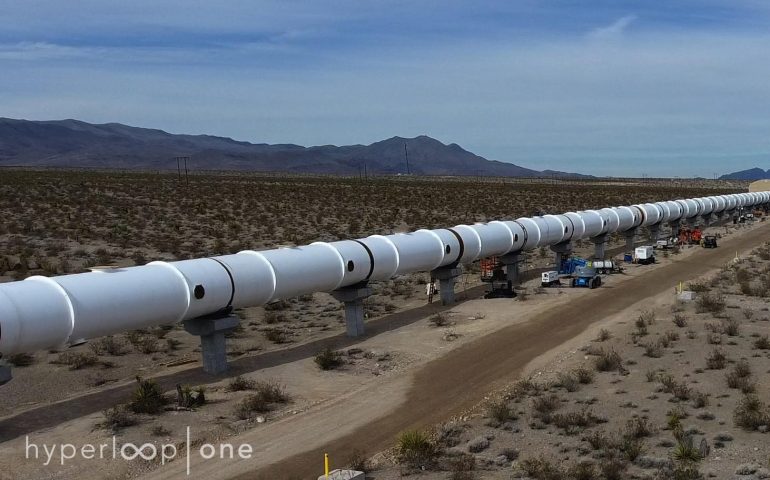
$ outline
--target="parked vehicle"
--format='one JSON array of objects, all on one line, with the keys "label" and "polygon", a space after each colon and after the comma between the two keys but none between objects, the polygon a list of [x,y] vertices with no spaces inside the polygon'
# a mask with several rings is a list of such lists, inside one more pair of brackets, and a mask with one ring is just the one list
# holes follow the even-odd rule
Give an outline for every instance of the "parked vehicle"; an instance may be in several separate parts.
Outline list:
[{"label": "parked vehicle", "polygon": [[656,261],[654,253],[654,250],[652,246],[641,246],[635,248],[634,255],[634,263],[645,265],[657,262]]}]

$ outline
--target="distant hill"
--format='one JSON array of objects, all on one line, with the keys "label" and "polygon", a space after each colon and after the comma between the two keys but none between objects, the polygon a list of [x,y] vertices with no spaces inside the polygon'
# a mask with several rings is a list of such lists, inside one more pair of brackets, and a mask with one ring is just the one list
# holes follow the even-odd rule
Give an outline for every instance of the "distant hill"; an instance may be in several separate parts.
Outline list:
[{"label": "distant hill", "polygon": [[31,121],[0,118],[0,166],[41,166],[140,169],[176,169],[175,156],[189,156],[191,168],[209,170],[235,170],[356,175],[365,168],[369,174],[407,174],[405,148],[408,155],[410,173],[417,175],[466,175],[522,177],[545,176],[585,176],[553,171],[542,172],[499,161],[488,160],[465,150],[455,143],[447,145],[428,136],[412,138],[394,137],[368,145],[306,147],[290,144],[254,144],[216,136],[171,134],[161,130],[132,127],[116,123],[92,124],[76,120],[46,121]]},{"label": "distant hill", "polygon": [[735,172],[721,176],[720,179],[725,180],[755,180],[766,179],[770,178],[770,168],[766,171],[759,168],[753,168],[751,169]]}]

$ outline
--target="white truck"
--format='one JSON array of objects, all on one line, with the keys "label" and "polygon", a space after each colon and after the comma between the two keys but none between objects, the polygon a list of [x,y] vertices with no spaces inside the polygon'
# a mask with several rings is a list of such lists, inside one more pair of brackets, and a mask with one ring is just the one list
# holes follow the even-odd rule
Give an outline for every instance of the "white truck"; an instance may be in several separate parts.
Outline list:
[{"label": "white truck", "polygon": [[635,248],[634,253],[634,263],[645,265],[655,263],[655,259],[654,250],[652,246],[641,246]]},{"label": "white truck", "polygon": [[559,285],[560,283],[559,279],[559,275],[557,271],[546,271],[541,274],[541,287],[549,287],[555,285]]}]

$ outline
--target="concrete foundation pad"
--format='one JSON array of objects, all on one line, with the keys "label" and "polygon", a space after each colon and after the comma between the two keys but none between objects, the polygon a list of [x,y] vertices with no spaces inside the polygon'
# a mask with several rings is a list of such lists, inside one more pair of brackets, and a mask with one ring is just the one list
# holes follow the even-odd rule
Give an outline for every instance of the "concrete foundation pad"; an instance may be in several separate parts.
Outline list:
[{"label": "concrete foundation pad", "polygon": [[687,302],[695,300],[696,295],[694,291],[681,291],[677,296],[678,300]]},{"label": "concrete foundation pad", "polygon": [[319,476],[317,480],[364,480],[365,476],[364,472],[357,471],[351,470],[342,470],[338,469],[330,472],[329,476],[323,475]]}]

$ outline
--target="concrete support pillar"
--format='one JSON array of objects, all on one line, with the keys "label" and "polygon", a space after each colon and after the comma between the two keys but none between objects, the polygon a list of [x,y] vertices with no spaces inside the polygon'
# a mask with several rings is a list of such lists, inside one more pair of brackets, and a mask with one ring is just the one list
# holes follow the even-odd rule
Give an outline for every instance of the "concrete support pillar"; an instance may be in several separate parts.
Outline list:
[{"label": "concrete support pillar", "polygon": [[681,225],[680,219],[675,221],[669,222],[669,223],[671,230],[671,236],[674,237],[678,238]]},{"label": "concrete support pillar", "polygon": [[507,280],[512,286],[520,283],[519,273],[520,271],[520,265],[525,259],[524,253],[517,252],[503,255],[504,256],[499,257],[499,261],[505,266]]},{"label": "concrete support pillar", "polygon": [[563,259],[571,254],[573,247],[571,242],[567,241],[554,245],[550,246],[550,248],[555,254],[555,267],[557,271],[559,270]]},{"label": "concrete support pillar", "polygon": [[11,366],[4,361],[0,360],[0,386],[5,384],[12,380],[12,373]]},{"label": "concrete support pillar", "polygon": [[333,297],[344,304],[346,327],[346,335],[353,338],[363,336],[365,332],[364,320],[365,316],[364,307],[364,301],[367,297],[371,296],[373,292],[371,288],[365,284],[361,284],[339,289],[332,292]]},{"label": "concrete support pillar", "polygon": [[701,222],[705,228],[711,225],[713,219],[712,214],[704,214],[706,215],[701,215]]},{"label": "concrete support pillar", "polygon": [[594,258],[600,260],[604,260],[605,256],[605,252],[607,241],[607,234],[603,234],[598,236],[591,238],[592,243],[594,243],[595,249],[594,254]]},{"label": "concrete support pillar", "polygon": [[226,343],[226,339],[225,335],[237,327],[240,321],[238,317],[228,312],[201,317],[184,321],[184,327],[187,332],[193,335],[199,336],[201,340],[201,349],[203,366],[203,370],[207,373],[215,375],[223,373],[228,369]]},{"label": "concrete support pillar", "polygon": [[431,277],[439,280],[439,291],[442,303],[442,305],[449,305],[454,304],[455,300],[454,291],[455,279],[462,274],[462,267],[459,265],[451,265],[436,269],[431,272]]},{"label": "concrete support pillar", "polygon": [[625,239],[626,243],[625,247],[627,251],[633,252],[635,245],[635,240],[637,232],[637,228],[633,228],[623,232]]},{"label": "concrete support pillar", "polygon": [[650,235],[650,239],[654,245],[660,237],[660,224],[654,224],[656,225],[651,225],[648,227]]}]

